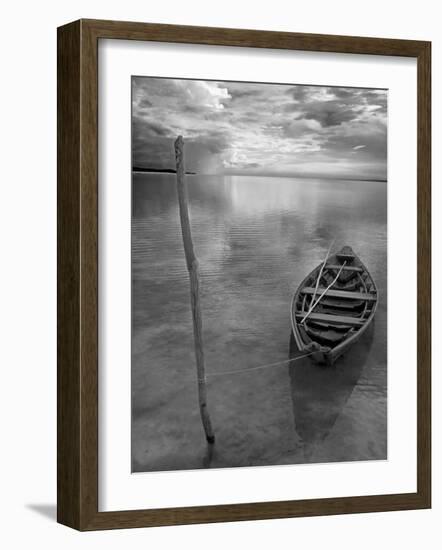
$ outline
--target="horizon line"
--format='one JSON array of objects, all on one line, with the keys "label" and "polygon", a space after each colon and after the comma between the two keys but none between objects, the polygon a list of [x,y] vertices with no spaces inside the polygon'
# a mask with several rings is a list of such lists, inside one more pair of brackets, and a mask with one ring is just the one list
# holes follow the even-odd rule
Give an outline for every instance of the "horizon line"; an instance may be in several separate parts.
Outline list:
[{"label": "horizon line", "polygon": [[[185,175],[198,176],[242,176],[249,177],[294,178],[319,179],[354,181],[381,182],[386,183],[388,182],[388,178],[381,177],[357,176],[313,174],[289,173],[237,173],[232,172],[230,173],[208,173],[202,172],[198,173],[188,171]],[[137,167],[133,167],[131,172],[141,173],[164,174],[176,174],[176,170],[172,169],[153,169]]]}]

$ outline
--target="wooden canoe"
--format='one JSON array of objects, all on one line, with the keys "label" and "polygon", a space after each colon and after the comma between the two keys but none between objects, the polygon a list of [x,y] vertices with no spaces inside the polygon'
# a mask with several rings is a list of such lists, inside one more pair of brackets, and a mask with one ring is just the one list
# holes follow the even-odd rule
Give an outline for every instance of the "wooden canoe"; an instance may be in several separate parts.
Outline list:
[{"label": "wooden canoe", "polygon": [[[375,282],[362,262],[349,246],[345,246],[338,252],[328,258],[325,264],[321,263],[302,281],[293,297],[291,307],[291,317],[293,334],[298,349],[305,353],[312,353],[311,357],[318,363],[331,365],[359,339],[373,320],[378,302],[378,294]],[[317,288],[317,279],[320,274],[320,280]]]}]

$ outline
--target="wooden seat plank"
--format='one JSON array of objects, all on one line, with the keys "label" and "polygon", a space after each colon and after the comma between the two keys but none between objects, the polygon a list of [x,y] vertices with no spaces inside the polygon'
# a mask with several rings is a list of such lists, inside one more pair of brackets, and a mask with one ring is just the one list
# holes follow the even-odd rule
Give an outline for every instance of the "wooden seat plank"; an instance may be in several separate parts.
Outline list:
[{"label": "wooden seat plank", "polygon": [[[346,291],[342,290],[336,290],[330,289],[323,295],[329,297],[352,299],[357,300],[376,301],[378,297],[374,294],[359,292]],[[315,287],[305,287],[300,291],[304,294],[307,294],[311,295],[315,293]],[[316,291],[316,296],[319,297],[326,288],[318,288]]]},{"label": "wooden seat plank", "polygon": [[[343,267],[343,271],[350,271],[361,272],[365,271],[360,267],[354,266],[347,266],[347,265]],[[334,264],[326,264],[325,268],[328,269],[338,270],[342,268],[342,265]]]},{"label": "wooden seat plank", "polygon": [[[331,325],[346,325],[358,327],[362,326],[366,321],[359,318],[350,317],[346,316],[340,316],[318,313],[310,313],[307,320],[318,321],[329,323]],[[306,314],[302,312],[296,312],[296,320],[302,320]]]}]

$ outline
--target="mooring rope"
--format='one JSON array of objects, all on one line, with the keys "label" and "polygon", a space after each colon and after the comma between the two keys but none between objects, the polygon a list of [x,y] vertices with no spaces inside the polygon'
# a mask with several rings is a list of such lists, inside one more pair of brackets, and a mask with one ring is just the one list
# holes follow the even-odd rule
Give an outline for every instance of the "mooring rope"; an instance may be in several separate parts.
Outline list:
[{"label": "mooring rope", "polygon": [[[294,358],[272,363],[258,366],[245,369],[238,369],[222,372],[206,373],[206,379],[210,377],[237,374],[241,374],[262,369],[273,367],[297,361],[313,354],[315,352],[311,352]],[[197,380],[200,381],[205,381],[203,380]]]}]

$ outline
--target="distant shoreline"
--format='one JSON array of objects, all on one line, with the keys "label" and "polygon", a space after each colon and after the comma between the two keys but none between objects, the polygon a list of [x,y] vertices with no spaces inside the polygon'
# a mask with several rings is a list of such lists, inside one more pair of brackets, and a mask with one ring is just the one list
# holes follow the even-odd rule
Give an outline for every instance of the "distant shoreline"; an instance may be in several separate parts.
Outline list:
[{"label": "distant shoreline", "polygon": [[[151,168],[133,167],[132,170],[133,172],[154,173],[171,173],[176,174],[176,170],[172,169],[155,169]],[[191,175],[196,175],[196,173],[194,172],[185,172],[186,174]]]},{"label": "distant shoreline", "polygon": [[[186,175],[213,176],[226,176],[255,177],[278,178],[312,179],[320,179],[334,181],[354,181],[387,183],[388,179],[372,178],[344,177],[333,177],[321,175],[307,175],[285,174],[222,174],[224,173],[216,174],[198,174],[194,172],[186,172]],[[133,167],[131,172],[144,173],[172,174],[176,174],[176,170],[170,169],[153,169],[149,168]]]}]

